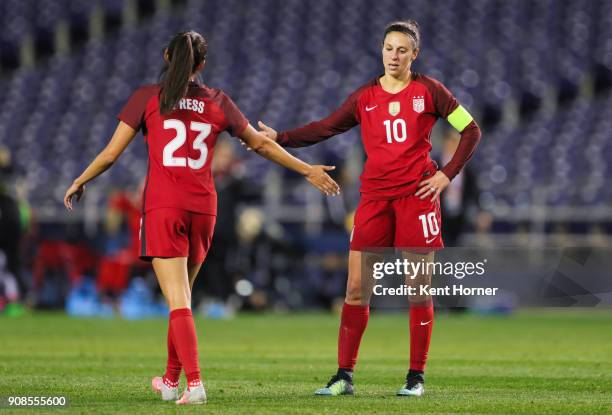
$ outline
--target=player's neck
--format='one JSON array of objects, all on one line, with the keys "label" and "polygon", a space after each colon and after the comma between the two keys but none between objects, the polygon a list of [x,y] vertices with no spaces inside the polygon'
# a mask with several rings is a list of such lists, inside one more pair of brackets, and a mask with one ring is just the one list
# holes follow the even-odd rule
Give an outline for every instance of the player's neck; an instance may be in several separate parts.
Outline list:
[{"label": "player's neck", "polygon": [[391,93],[395,93],[399,92],[405,88],[410,83],[412,76],[411,71],[407,71],[404,75],[399,77],[395,77],[389,74],[385,73],[380,79],[380,83],[382,88],[387,92]]}]

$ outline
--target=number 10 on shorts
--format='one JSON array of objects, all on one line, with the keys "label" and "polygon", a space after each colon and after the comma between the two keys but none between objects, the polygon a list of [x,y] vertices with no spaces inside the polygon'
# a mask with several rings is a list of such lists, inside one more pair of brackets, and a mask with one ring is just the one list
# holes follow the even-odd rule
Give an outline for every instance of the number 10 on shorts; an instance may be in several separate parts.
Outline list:
[{"label": "number 10 on shorts", "polygon": [[437,236],[440,230],[435,212],[431,212],[426,215],[419,215],[418,217],[421,222],[425,239],[429,238],[430,234],[433,236]]}]

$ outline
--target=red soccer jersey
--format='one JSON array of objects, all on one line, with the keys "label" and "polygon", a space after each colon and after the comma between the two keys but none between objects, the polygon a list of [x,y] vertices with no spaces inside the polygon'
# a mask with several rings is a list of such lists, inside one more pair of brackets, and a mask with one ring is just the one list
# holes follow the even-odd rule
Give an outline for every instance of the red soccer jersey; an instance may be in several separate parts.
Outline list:
[{"label": "red soccer jersey", "polygon": [[430,137],[433,126],[439,117],[447,118],[449,114],[459,106],[452,94],[439,82],[424,75],[414,74],[408,86],[398,93],[393,94],[385,91],[381,86],[378,78],[367,83],[351,94],[339,109],[323,120],[289,131],[280,133],[277,139],[280,144],[292,147],[299,147],[309,145],[343,132],[359,124],[361,125],[361,136],[367,158],[361,177],[361,193],[364,198],[378,200],[399,198],[415,192],[418,183],[425,173],[432,173],[432,162],[430,158],[431,142]]},{"label": "red soccer jersey", "polygon": [[119,119],[137,130],[142,129],[148,154],[148,169],[143,198],[143,213],[158,208],[176,208],[198,213],[216,215],[217,197],[211,171],[211,163],[217,136],[226,129],[232,135],[240,135],[247,126],[248,121],[229,97],[219,90],[195,83],[190,83],[186,97],[180,100],[173,112],[161,116],[159,106],[160,85],[148,85],[138,88],[132,95],[118,116]]}]

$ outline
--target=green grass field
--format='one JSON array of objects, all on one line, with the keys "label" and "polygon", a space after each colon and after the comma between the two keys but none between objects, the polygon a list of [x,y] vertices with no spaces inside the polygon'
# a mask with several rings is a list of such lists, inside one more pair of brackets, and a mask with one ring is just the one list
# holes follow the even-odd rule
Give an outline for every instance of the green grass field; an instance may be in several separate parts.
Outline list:
[{"label": "green grass field", "polygon": [[[405,376],[408,354],[407,315],[374,313],[364,338],[355,377],[356,397],[327,398],[313,397],[313,390],[325,383],[334,371],[338,316],[318,314],[270,315],[244,315],[229,321],[197,321],[200,344],[200,358],[209,397],[207,405],[176,408],[174,404],[162,402],[149,389],[150,377],[161,373],[165,362],[166,321],[160,320],[139,321],[71,319],[59,314],[39,314],[14,319],[0,318],[0,396],[67,396],[70,401],[68,408],[50,409],[16,409],[13,413],[188,413],[203,412],[211,414],[305,413],[314,414],[339,413],[381,414],[394,413],[420,413],[589,414],[612,413],[612,311],[576,310],[525,311],[511,317],[438,316],[435,324],[427,375],[426,396],[422,398],[398,398],[393,395]],[[4,406],[0,413],[12,412]]]}]

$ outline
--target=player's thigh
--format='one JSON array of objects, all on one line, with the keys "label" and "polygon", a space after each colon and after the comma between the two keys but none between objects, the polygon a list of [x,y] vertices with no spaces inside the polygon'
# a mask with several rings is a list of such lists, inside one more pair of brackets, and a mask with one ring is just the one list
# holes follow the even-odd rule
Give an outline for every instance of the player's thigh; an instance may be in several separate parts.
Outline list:
[{"label": "player's thigh", "polygon": [[188,264],[188,277],[190,289],[192,292],[193,288],[193,285],[197,277],[202,265],[202,263],[197,263],[193,264]]},{"label": "player's thigh", "polygon": [[191,308],[191,298],[189,282],[187,270],[187,257],[166,258],[154,257],[152,261],[153,268],[161,289],[168,303],[170,309],[187,308]]},{"label": "player's thigh", "polygon": [[371,282],[371,274],[368,270],[368,264],[373,261],[373,256],[377,256],[376,251],[382,248],[389,248],[393,246],[395,230],[395,215],[390,200],[371,200],[361,199],[356,211],[350,241],[349,265],[346,296],[345,301],[350,304],[369,304],[371,290],[367,289]]},{"label": "player's thigh", "polygon": [[395,213],[395,230],[394,247],[409,250],[414,249],[418,252],[427,252],[430,250],[436,250],[444,247],[441,230],[442,222],[439,198],[432,202],[429,198],[423,199],[413,195],[393,200],[393,206]]},{"label": "player's thigh", "polygon": [[392,206],[392,202],[385,200],[366,200],[362,199],[359,204],[355,212],[354,223],[350,239],[350,250],[355,251],[363,251],[372,248],[377,248],[392,247],[395,233],[395,214]]},{"label": "player's thigh", "polygon": [[155,257],[166,258],[185,257],[189,257],[189,213],[183,210],[170,208],[161,208],[152,210],[143,214],[141,221],[141,229],[140,233],[141,247],[140,259],[149,261]]},{"label": "player's thigh", "polygon": [[212,242],[216,220],[216,216],[205,214],[191,213],[190,216],[189,243],[188,265],[202,264],[204,261],[210,249]]}]

